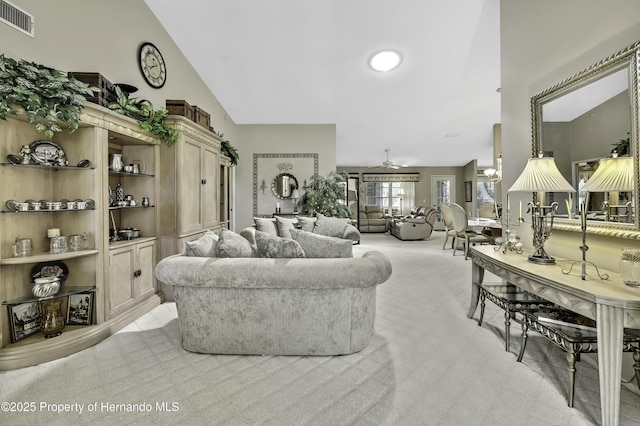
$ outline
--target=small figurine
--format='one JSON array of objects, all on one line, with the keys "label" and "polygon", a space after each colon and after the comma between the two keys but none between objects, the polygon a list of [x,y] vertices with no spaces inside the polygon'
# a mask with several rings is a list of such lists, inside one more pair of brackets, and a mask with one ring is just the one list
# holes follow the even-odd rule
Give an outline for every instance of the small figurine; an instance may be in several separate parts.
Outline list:
[{"label": "small figurine", "polygon": [[21,164],[30,164],[31,152],[29,145],[23,145],[20,150],[20,155],[22,158]]}]

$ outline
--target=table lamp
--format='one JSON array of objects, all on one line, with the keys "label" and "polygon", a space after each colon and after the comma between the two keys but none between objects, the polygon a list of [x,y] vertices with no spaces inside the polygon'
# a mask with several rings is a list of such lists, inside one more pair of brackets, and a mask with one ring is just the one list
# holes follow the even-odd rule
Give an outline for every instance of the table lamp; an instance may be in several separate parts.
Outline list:
[{"label": "table lamp", "polygon": [[290,197],[293,199],[294,203],[293,207],[294,213],[297,213],[297,202],[300,197],[299,192],[297,188],[296,188],[292,190],[291,195]]},{"label": "table lamp", "polygon": [[[525,168],[508,192],[576,192],[571,184],[562,176],[555,163],[553,157],[543,157],[541,153],[538,158],[529,158]],[[552,230],[554,215],[558,208],[558,203],[554,202],[547,206],[542,205],[536,199],[536,203],[529,202],[527,212],[531,211],[532,221],[534,251],[528,258],[529,262],[537,264],[555,264],[555,259],[547,254],[543,245],[550,235]]]},{"label": "table lamp", "polygon": [[[586,260],[586,252],[589,248],[586,244],[586,231],[587,225],[586,221],[587,213],[588,200],[590,192],[609,192],[616,191],[620,192],[633,191],[634,187],[633,176],[633,161],[632,157],[618,157],[614,153],[612,158],[604,158],[600,160],[599,165],[593,174],[586,182],[583,189],[586,193],[581,209],[581,218],[582,244],[580,248],[582,252],[582,260],[574,262],[567,272],[563,270],[563,273],[568,274],[576,263],[581,263],[581,277],[584,281],[586,277],[586,268],[587,264],[592,265],[601,279],[609,279],[608,275],[600,273],[596,265]],[[630,207],[631,203],[628,203],[626,214],[629,219],[632,214]]]}]

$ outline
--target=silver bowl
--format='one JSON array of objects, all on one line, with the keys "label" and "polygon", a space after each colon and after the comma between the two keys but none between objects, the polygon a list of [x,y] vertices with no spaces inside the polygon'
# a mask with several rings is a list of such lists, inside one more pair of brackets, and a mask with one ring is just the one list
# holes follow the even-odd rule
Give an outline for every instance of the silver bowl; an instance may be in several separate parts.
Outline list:
[{"label": "silver bowl", "polygon": [[59,277],[45,277],[41,278],[36,278],[32,288],[32,294],[36,297],[41,298],[53,296],[59,292],[61,284]]}]

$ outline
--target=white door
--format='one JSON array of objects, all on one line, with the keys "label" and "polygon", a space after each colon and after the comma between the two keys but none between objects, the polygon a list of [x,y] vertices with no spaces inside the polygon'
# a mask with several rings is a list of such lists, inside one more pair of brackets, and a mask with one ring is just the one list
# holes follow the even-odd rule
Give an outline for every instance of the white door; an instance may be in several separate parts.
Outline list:
[{"label": "white door", "polygon": [[431,203],[434,208],[438,210],[437,220],[434,226],[434,230],[444,230],[444,224],[440,212],[439,205],[443,202],[448,204],[455,203],[455,175],[433,175],[431,178]]}]

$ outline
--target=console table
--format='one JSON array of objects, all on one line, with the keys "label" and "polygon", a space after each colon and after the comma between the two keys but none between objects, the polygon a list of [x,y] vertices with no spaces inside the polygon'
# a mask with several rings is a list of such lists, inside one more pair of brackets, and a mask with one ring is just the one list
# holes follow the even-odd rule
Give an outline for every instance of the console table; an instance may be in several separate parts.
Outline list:
[{"label": "console table", "polygon": [[625,286],[619,274],[607,271],[611,278],[605,281],[589,276],[583,281],[578,274],[566,275],[562,273],[562,269],[568,269],[571,261],[556,258],[556,265],[538,265],[527,262],[527,251],[521,254],[503,253],[492,246],[472,246],[472,291],[468,317],[472,319],[477,307],[485,270],[490,272],[520,288],[589,318],[596,320],[597,339],[599,358],[599,373],[602,425],[618,425],[619,419],[623,342],[623,328],[640,329],[640,289]]}]

